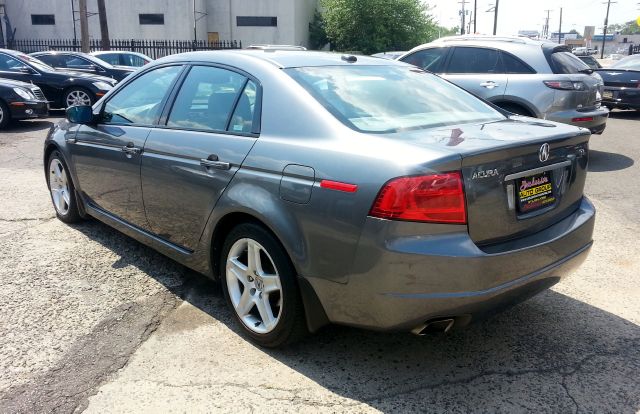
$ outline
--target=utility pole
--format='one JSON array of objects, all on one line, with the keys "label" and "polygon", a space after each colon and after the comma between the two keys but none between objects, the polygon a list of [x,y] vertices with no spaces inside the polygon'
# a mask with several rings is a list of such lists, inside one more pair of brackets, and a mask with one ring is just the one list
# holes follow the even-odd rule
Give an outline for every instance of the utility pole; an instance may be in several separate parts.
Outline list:
[{"label": "utility pole", "polygon": [[110,43],[107,18],[105,3],[105,0],[97,0],[101,36],[102,50],[110,50]]},{"label": "utility pole", "polygon": [[[604,52],[606,37],[607,31],[608,19],[610,7],[610,5],[612,2],[611,0],[607,0],[607,8],[606,15],[604,23],[603,32],[602,46],[601,53],[601,59],[605,58],[604,57]],[[613,3],[617,3],[615,0]]]},{"label": "utility pole", "polygon": [[494,12],[494,22],[493,35],[496,35],[497,31],[498,10],[499,4],[499,0],[496,0],[496,2]]},{"label": "utility pole", "polygon": [[193,22],[194,44],[194,48],[197,41],[197,23],[196,0],[193,0]]},{"label": "utility pole", "polygon": [[558,38],[558,42],[559,44],[563,42],[561,42],[562,36],[562,12],[563,10],[561,6],[560,11],[559,27]]},{"label": "utility pole", "polygon": [[544,11],[547,13],[547,16],[545,20],[545,24],[543,26],[543,30],[542,37],[544,38],[548,38],[549,32],[549,28],[550,12],[553,11],[549,9]]},{"label": "utility pole", "polygon": [[72,20],[73,24],[74,42],[74,47],[77,43],[77,39],[76,20],[76,14],[74,0],[71,0]]},{"label": "utility pole", "polygon": [[463,0],[459,2],[462,6],[461,9],[462,22],[461,23],[461,35],[464,35],[465,33],[465,17],[466,19],[465,12],[465,4],[469,2],[465,0]]},{"label": "utility pole", "polygon": [[477,33],[477,0],[474,0],[473,20],[474,32],[474,34]]},{"label": "utility pole", "polygon": [[80,17],[81,35],[81,51],[87,54],[90,50],[89,43],[88,16],[87,9],[87,0],[79,0]]}]

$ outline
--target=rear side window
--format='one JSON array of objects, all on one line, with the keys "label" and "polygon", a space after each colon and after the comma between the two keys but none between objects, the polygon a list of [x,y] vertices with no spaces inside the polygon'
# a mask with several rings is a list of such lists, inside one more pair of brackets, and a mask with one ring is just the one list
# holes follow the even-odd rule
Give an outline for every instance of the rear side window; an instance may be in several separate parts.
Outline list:
[{"label": "rear side window", "polygon": [[247,81],[246,77],[239,74],[222,68],[202,66],[196,66],[191,69],[178,94],[168,119],[167,125],[173,127],[217,131],[225,131],[233,110],[237,106],[230,129],[236,132],[246,132],[251,131],[253,115],[250,101],[244,92]]},{"label": "rear side window", "polygon": [[497,50],[484,48],[462,47],[455,47],[446,72],[447,73],[455,74],[462,73],[504,73],[500,58],[500,54]]},{"label": "rear side window", "polygon": [[535,71],[519,59],[512,55],[506,52],[502,52],[502,61],[505,73],[510,74],[531,74],[535,73]]},{"label": "rear side window", "polygon": [[97,56],[96,57],[112,65],[118,65],[120,64],[119,60],[119,56],[116,54],[101,54]]},{"label": "rear side window", "polygon": [[446,48],[432,48],[418,51],[402,59],[402,61],[432,72],[439,72],[443,65],[443,62],[446,56],[448,49]]},{"label": "rear side window", "polygon": [[167,92],[182,69],[182,66],[170,66],[152,70],[137,78],[128,84],[106,103],[102,117],[105,124],[136,124],[151,125],[155,123],[162,109],[162,103]]},{"label": "rear side window", "polygon": [[573,74],[587,70],[591,69],[576,56],[573,53],[565,51],[553,52],[548,59],[553,72],[557,74]]}]

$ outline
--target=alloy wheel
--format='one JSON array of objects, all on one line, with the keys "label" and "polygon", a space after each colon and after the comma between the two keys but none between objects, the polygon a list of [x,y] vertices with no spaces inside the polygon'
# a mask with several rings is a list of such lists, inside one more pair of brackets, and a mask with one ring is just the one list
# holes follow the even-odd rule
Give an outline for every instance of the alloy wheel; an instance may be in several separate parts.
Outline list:
[{"label": "alloy wheel", "polygon": [[250,330],[259,334],[265,334],[272,331],[278,324],[282,311],[282,301],[283,295],[280,277],[273,260],[265,248],[256,241],[249,238],[243,238],[236,241],[232,246],[227,257],[226,268],[226,279],[228,291],[234,310],[244,325]]},{"label": "alloy wheel", "polygon": [[56,158],[52,158],[49,167],[49,185],[55,209],[61,215],[66,215],[69,211],[71,200],[71,196],[67,174],[65,169],[60,160]]},{"label": "alloy wheel", "polygon": [[91,99],[89,95],[85,91],[79,90],[73,90],[67,94],[66,101],[67,107],[85,105],[91,105]]}]

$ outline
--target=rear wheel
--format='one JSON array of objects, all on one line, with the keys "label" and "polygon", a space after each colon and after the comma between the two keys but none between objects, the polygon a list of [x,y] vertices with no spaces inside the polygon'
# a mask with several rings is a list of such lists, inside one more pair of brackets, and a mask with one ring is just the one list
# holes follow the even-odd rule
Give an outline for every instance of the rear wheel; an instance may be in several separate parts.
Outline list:
[{"label": "rear wheel", "polygon": [[221,271],[221,279],[226,300],[244,333],[260,345],[268,347],[277,347],[291,343],[299,339],[307,333],[303,308],[296,281],[296,273],[284,249],[271,233],[259,225],[251,223],[244,223],[233,229],[227,237],[222,250],[222,258],[225,264]]},{"label": "rear wheel", "polygon": [[503,109],[512,113],[519,115],[531,117],[536,117],[530,111],[520,105],[508,103],[501,103],[496,105]]},{"label": "rear wheel", "polygon": [[1,100],[0,101],[0,129],[4,128],[9,124],[11,120],[11,116],[7,105]]},{"label": "rear wheel", "polygon": [[66,107],[77,106],[91,106],[95,101],[93,94],[87,90],[83,88],[75,87],[76,88],[71,88],[66,91],[64,97],[64,102]]},{"label": "rear wheel", "polygon": [[61,155],[58,151],[54,151],[50,156],[48,162],[47,183],[49,188],[52,201],[57,217],[62,221],[66,223],[75,223],[82,220],[79,212],[75,195],[75,189],[66,165]]}]

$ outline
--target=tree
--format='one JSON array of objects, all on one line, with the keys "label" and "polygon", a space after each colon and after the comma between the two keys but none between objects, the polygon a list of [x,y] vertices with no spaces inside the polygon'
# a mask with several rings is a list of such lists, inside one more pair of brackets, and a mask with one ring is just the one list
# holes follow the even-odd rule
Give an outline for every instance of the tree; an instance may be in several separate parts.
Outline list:
[{"label": "tree", "polygon": [[583,37],[577,30],[573,29],[570,32],[569,30],[569,34],[575,34],[577,35],[577,39],[582,39]]},{"label": "tree", "polygon": [[367,54],[395,50],[408,50],[415,46],[429,41],[437,37],[437,28],[428,12],[428,7],[419,0],[321,0],[322,17],[327,36],[331,43],[333,49],[344,51],[357,51]]},{"label": "tree", "polygon": [[640,34],[640,28],[635,20],[631,20],[633,21],[626,22],[622,24],[613,24],[608,27],[609,31],[613,33],[618,32],[623,35]]},{"label": "tree", "polygon": [[325,28],[325,23],[322,14],[316,10],[314,14],[313,20],[309,24],[309,43],[311,49],[322,49],[329,41]]}]

